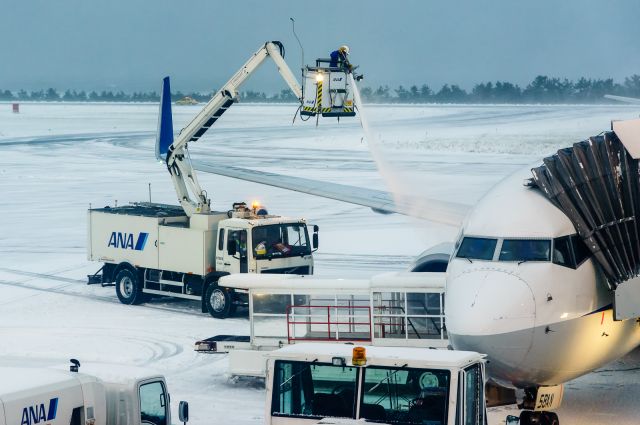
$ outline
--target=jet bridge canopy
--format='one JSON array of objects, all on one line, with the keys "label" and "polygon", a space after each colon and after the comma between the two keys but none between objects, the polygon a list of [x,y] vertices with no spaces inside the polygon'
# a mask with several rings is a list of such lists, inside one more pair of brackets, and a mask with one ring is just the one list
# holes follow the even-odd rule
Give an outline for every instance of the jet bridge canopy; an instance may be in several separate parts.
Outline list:
[{"label": "jet bridge canopy", "polygon": [[[613,129],[575,144],[570,148],[561,149],[555,155],[545,158],[542,166],[532,169],[534,185],[538,187],[554,205],[564,212],[571,221],[604,273],[611,288],[617,290],[623,289],[627,300],[631,297],[637,297],[636,305],[640,305],[640,282],[636,278],[640,273],[640,247],[638,214],[640,214],[640,176],[637,151],[640,143],[640,119],[621,125],[614,123]],[[620,304],[615,311],[616,320],[636,316],[634,309],[624,308]]]}]

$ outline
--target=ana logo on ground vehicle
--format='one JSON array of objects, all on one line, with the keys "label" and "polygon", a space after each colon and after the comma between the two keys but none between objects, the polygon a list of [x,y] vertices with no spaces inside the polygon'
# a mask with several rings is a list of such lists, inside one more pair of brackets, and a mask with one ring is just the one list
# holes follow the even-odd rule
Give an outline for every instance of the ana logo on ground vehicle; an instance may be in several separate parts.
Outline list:
[{"label": "ana logo on ground vehicle", "polygon": [[56,416],[58,403],[58,398],[50,399],[48,409],[45,409],[45,403],[36,404],[36,405],[23,408],[21,425],[33,425],[42,422],[55,420]]},{"label": "ana logo on ground vehicle", "polygon": [[125,249],[129,249],[139,251],[143,250],[146,244],[149,234],[144,232],[140,232],[134,244],[134,236],[132,233],[120,232],[112,232],[108,243],[108,247],[118,248]]}]

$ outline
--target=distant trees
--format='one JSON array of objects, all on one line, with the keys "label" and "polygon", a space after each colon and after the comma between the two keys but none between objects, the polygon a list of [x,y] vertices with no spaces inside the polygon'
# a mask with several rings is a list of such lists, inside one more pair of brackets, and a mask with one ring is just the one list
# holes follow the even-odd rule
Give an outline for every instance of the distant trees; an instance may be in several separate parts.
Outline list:
[{"label": "distant trees", "polygon": [[499,81],[478,83],[468,92],[457,85],[444,84],[436,93],[424,83],[419,90],[415,85],[407,89],[401,85],[393,90],[394,96],[390,95],[388,86],[380,86],[376,89],[366,87],[360,90],[365,101],[376,103],[607,103],[612,101],[604,98],[605,93],[640,98],[640,75],[635,75],[626,78],[623,84],[617,84],[611,79],[591,79],[581,78],[575,82],[567,79],[554,78],[542,75],[537,77],[523,89],[516,84]]},{"label": "distant trees", "polygon": [[[376,88],[361,86],[360,91],[364,101],[371,103],[601,103],[612,102],[602,97],[606,94],[612,94],[640,98],[640,75],[636,74],[626,78],[622,83],[617,83],[612,79],[588,79],[583,77],[575,81],[539,75],[523,88],[507,81],[485,82],[475,84],[469,92],[455,84],[445,84],[438,90],[432,89],[428,84],[405,86],[401,85],[393,89],[386,85],[381,85]],[[22,100],[27,101],[116,102],[158,102],[160,97],[157,92],[135,92],[128,94],[121,91],[114,92],[105,90],[88,92],[66,89],[62,94],[52,87],[46,90],[37,90],[30,92],[23,90],[15,92],[0,89],[0,101]],[[240,93],[240,100],[244,102],[257,102],[261,103],[274,102],[296,102],[296,97],[288,88],[270,95],[263,92],[249,90]],[[178,91],[172,94],[173,102],[188,96],[200,102],[207,102],[214,93],[185,93]]]},{"label": "distant trees", "polygon": [[0,90],[0,100],[13,100],[14,98],[13,94],[8,90],[3,90],[5,91]]}]

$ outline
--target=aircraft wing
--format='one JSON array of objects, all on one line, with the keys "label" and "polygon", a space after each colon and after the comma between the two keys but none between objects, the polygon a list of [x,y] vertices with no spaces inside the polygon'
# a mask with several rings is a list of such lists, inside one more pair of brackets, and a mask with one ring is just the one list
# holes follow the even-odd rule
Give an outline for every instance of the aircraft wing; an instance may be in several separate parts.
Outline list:
[{"label": "aircraft wing", "polygon": [[608,94],[603,97],[613,100],[614,100],[625,103],[634,104],[640,104],[640,100],[639,98],[625,97],[624,96],[608,95]]},{"label": "aircraft wing", "polygon": [[456,203],[403,195],[394,197],[391,193],[383,191],[298,177],[205,162],[192,159],[192,165],[196,170],[267,185],[354,204],[369,207],[375,212],[385,214],[397,213],[449,225],[460,226],[470,206]]}]

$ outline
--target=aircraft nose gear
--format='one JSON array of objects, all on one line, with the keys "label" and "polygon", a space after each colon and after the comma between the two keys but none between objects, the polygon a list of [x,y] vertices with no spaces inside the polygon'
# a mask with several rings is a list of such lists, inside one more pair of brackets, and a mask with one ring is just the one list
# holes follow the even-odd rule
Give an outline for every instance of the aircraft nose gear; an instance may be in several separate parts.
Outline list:
[{"label": "aircraft nose gear", "polygon": [[519,418],[519,425],[559,425],[559,420],[557,414],[553,412],[541,411],[542,412],[530,411],[522,411]]}]

